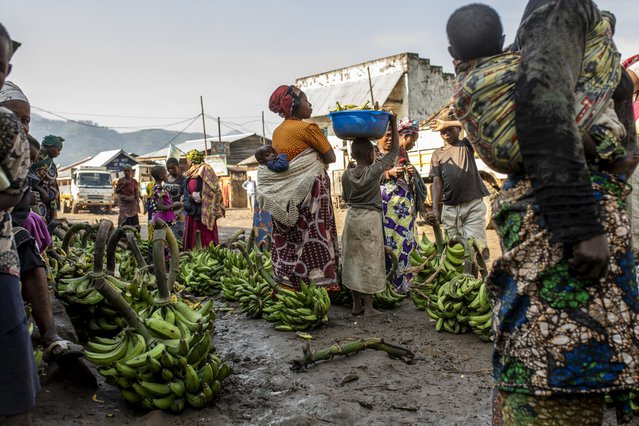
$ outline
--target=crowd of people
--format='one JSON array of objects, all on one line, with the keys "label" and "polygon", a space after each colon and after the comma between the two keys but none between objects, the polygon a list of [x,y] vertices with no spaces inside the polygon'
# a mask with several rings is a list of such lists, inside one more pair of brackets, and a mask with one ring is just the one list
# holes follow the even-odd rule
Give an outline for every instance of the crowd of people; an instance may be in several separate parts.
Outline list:
[{"label": "crowd of people", "polygon": [[[493,305],[494,357],[494,424],[601,424],[606,394],[610,395],[623,422],[632,412],[626,392],[639,387],[639,295],[634,254],[639,240],[639,198],[629,191],[639,186],[636,119],[639,115],[639,54],[623,61],[614,44],[615,15],[599,10],[593,1],[529,0],[514,44],[505,48],[501,19],[494,9],[477,3],[457,9],[448,20],[447,33],[457,75],[450,108],[430,125],[432,130],[440,133],[444,146],[433,153],[430,170],[432,208],[426,208],[427,187],[407,155],[420,136],[418,121],[392,115],[386,135],[376,142],[360,136],[351,142],[352,162],[342,176],[342,197],[349,207],[340,242],[326,169],[337,157],[319,125],[304,120],[312,117],[312,104],[304,92],[294,85],[279,86],[269,98],[269,109],[284,119],[273,133],[272,144],[256,150],[257,179],[244,182],[257,243],[267,242],[272,255],[274,280],[282,287],[298,290],[303,282],[313,282],[334,296],[345,286],[352,293],[352,315],[376,316],[372,295],[385,290],[390,250],[399,262],[391,283],[399,293],[411,291],[410,253],[416,248],[416,220],[421,216],[429,224],[441,223],[447,235],[475,240],[488,258],[485,198],[488,194],[475,164],[475,155],[509,176],[493,204],[493,218],[503,251],[493,264],[487,281]],[[18,46],[0,24],[0,337],[3,348],[0,365],[0,415],[13,422],[28,424],[39,386],[23,303],[29,302],[45,348],[45,360],[82,356],[82,347],[59,337],[53,319],[44,256],[51,239],[46,226],[56,220],[60,203],[55,158],[60,155],[65,139],[49,134],[40,143],[29,135],[30,105],[25,93],[7,78],[12,57]],[[175,157],[151,169],[153,184],[147,188],[149,236],[157,219],[166,222],[186,249],[220,243],[217,221],[226,215],[218,178],[200,150],[188,151],[184,173]],[[140,228],[140,186],[127,166],[115,189],[119,202],[118,225]]]}]

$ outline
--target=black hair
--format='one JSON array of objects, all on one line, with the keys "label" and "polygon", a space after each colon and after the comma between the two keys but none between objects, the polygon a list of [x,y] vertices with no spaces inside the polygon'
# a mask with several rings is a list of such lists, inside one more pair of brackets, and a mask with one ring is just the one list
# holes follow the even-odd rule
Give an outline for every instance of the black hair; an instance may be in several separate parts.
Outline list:
[{"label": "black hair", "polygon": [[35,148],[39,151],[41,149],[41,145],[40,144],[36,138],[28,134],[27,137],[30,146]]},{"label": "black hair", "polygon": [[292,85],[290,85],[287,93],[291,96],[293,100],[291,108],[291,115],[295,115],[297,112],[300,106],[300,97],[303,91],[299,90],[297,94],[296,91],[296,86]]},{"label": "black hair", "polygon": [[457,59],[465,60],[496,55],[502,52],[503,44],[503,30],[500,18],[497,12],[488,5],[474,3],[462,7],[454,11],[448,19],[446,29],[453,56]]},{"label": "black hair", "polygon": [[179,164],[179,162],[177,158],[171,157],[166,160],[166,165],[167,167],[172,166],[178,166]]},{"label": "black hair", "polygon": [[372,143],[369,139],[363,137],[359,137],[354,139],[351,145],[351,153],[353,158],[357,161],[364,161],[370,159],[370,153],[374,151],[374,147]]},{"label": "black hair", "polygon": [[11,57],[13,53],[13,43],[11,38],[8,32],[4,26],[0,22],[0,40],[2,40],[7,43],[7,44],[9,48],[9,57]]},{"label": "black hair", "polygon": [[151,176],[157,181],[159,181],[161,177],[161,173],[164,171],[166,171],[165,167],[158,165],[152,168],[150,174],[151,172]]},{"label": "black hair", "polygon": [[255,151],[254,155],[259,164],[265,164],[266,162],[266,157],[270,152],[275,151],[273,147],[269,145],[265,145],[260,147]]}]

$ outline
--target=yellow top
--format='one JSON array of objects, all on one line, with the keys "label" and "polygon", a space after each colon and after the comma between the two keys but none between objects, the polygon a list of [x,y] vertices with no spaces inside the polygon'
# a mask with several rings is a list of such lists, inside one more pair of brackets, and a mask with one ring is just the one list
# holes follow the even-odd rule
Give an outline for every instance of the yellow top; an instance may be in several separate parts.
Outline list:
[{"label": "yellow top", "polygon": [[288,118],[275,129],[272,139],[272,147],[279,153],[286,153],[290,161],[308,148],[312,148],[316,150],[321,154],[325,154],[332,148],[329,142],[322,132],[317,124],[305,122],[295,118]]}]

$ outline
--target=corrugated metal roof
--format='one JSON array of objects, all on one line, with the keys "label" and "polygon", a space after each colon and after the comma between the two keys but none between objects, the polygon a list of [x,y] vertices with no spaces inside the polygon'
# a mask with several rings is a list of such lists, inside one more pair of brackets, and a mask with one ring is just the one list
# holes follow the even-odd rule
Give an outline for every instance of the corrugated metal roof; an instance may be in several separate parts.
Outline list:
[{"label": "corrugated metal roof", "polygon": [[[197,140],[190,140],[174,146],[184,154],[191,150],[196,149],[200,151],[205,151],[204,139],[199,139]],[[253,136],[260,136],[255,133],[243,133],[245,134],[223,135],[221,139],[223,143],[233,143],[247,138]],[[167,146],[163,148],[140,156],[139,158],[161,158],[167,156],[169,147]],[[209,149],[211,142],[215,143],[219,142],[217,137],[209,137],[207,140],[209,144]]]},{"label": "corrugated metal roof", "polygon": [[[354,104],[361,105],[370,99],[370,94],[369,79],[365,79],[353,80],[333,85],[321,87],[303,88],[309,100],[313,106],[313,113],[312,117],[317,117],[326,116],[335,106],[336,102],[340,102],[340,104]],[[372,77],[373,92],[375,100],[380,105],[384,104],[404,73],[403,69],[389,73]]]},{"label": "corrugated metal roof", "polygon": [[107,164],[121,153],[133,159],[132,157],[121,149],[117,149],[119,150],[114,150],[104,151],[98,154],[88,161],[82,164],[82,166],[93,167],[103,167],[107,165]]}]

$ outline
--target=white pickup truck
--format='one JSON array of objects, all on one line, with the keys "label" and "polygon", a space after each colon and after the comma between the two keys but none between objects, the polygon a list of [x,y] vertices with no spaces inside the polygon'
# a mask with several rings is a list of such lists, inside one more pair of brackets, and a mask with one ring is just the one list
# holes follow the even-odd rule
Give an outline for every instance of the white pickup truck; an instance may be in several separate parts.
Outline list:
[{"label": "white pickup truck", "polygon": [[112,174],[104,167],[80,167],[71,170],[71,177],[70,184],[66,185],[60,187],[62,209],[63,213],[77,213],[82,209],[88,209],[92,212],[96,213],[101,210],[109,212],[114,205],[115,200]]}]

